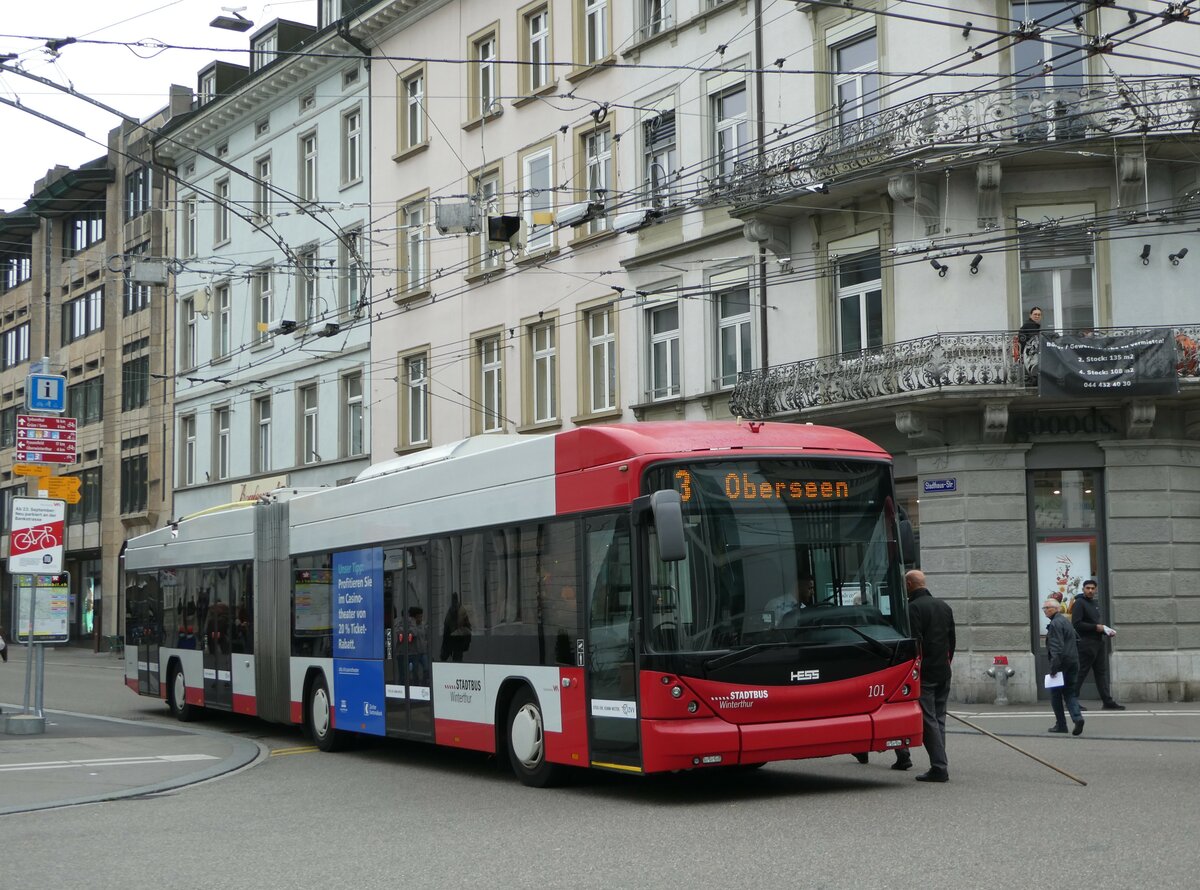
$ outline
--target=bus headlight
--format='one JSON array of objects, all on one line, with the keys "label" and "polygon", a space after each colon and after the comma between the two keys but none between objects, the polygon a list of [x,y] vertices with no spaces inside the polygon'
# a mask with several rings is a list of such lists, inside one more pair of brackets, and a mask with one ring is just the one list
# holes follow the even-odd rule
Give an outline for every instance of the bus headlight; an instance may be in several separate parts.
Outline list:
[{"label": "bus headlight", "polygon": [[677,685],[671,688],[671,693],[672,697],[678,699],[682,697],[683,691],[682,686]]},{"label": "bus headlight", "polygon": [[698,703],[693,700],[688,703],[687,709],[689,713],[695,714],[698,710]]}]

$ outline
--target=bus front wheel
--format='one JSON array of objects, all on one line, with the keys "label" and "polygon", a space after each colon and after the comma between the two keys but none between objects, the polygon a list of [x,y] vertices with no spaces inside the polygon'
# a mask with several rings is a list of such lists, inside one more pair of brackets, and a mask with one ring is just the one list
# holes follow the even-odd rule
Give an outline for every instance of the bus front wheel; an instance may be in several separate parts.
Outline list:
[{"label": "bus front wheel", "polygon": [[333,729],[334,718],[331,699],[324,677],[316,677],[310,688],[307,712],[309,733],[314,743],[321,751],[330,752],[339,750],[345,746],[345,733]]},{"label": "bus front wheel", "polygon": [[183,722],[188,722],[194,719],[196,714],[196,708],[186,701],[186,687],[183,669],[176,664],[171,670],[169,677],[168,692],[168,705],[171,712],[177,719]]},{"label": "bus front wheel", "polygon": [[547,761],[543,717],[536,697],[528,687],[523,687],[514,697],[510,704],[508,716],[508,751],[513,770],[523,784],[533,787],[549,787],[560,783],[565,777],[565,767]]}]

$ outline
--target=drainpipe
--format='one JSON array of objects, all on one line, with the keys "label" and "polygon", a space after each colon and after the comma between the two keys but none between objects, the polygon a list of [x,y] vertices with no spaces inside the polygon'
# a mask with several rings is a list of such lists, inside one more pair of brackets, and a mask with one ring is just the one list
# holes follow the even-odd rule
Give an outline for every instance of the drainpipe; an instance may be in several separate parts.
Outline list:
[{"label": "drainpipe", "polygon": [[[762,169],[765,153],[765,107],[763,62],[763,11],[762,0],[754,0],[755,34],[755,78],[757,130],[757,153],[760,169]],[[758,252],[758,281],[760,297],[760,342],[761,366],[765,371],[769,366],[767,295],[767,249],[760,246]]]}]

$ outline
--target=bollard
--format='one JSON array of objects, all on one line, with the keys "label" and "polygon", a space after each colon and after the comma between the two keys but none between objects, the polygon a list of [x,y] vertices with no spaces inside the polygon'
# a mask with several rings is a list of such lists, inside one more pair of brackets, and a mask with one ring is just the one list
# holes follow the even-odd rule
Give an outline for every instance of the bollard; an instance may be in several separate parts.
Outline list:
[{"label": "bollard", "polygon": [[994,657],[993,666],[986,670],[986,674],[995,679],[996,690],[995,697],[995,705],[1008,705],[1007,692],[1008,680],[1015,674],[1014,670],[1008,666],[1007,656],[999,655]]}]

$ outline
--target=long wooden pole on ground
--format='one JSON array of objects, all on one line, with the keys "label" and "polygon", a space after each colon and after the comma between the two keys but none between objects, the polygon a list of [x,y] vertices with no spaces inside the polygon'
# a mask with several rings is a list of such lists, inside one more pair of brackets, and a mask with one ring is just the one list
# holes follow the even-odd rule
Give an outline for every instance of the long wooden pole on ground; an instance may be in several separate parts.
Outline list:
[{"label": "long wooden pole on ground", "polygon": [[1070,773],[1027,751],[999,736],[994,734],[971,722],[951,712],[947,712],[949,716],[975,730],[1017,751],[1022,754],[1086,787],[1087,782]]}]

